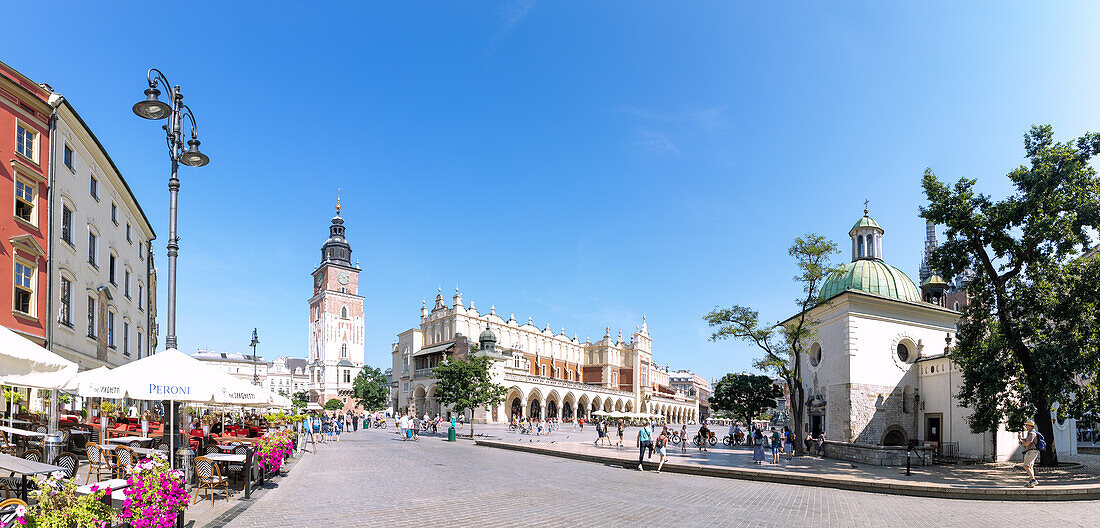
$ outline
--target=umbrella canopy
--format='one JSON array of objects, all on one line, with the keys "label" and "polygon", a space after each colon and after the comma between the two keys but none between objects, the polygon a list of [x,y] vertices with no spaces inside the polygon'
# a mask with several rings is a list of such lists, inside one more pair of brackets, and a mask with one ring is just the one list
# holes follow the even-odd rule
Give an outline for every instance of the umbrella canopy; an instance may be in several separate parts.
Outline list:
[{"label": "umbrella canopy", "polygon": [[598,410],[593,412],[590,414],[597,416],[605,416],[609,414],[606,411]]},{"label": "umbrella canopy", "polygon": [[110,374],[110,369],[105,366],[83,372],[77,374],[76,378],[77,386],[77,394],[82,397],[119,398],[123,396],[123,391],[120,385],[107,379]]},{"label": "umbrella canopy", "polygon": [[619,411],[613,411],[607,414],[607,416],[614,418],[620,418],[625,417],[628,415],[626,413]]},{"label": "umbrella canopy", "polygon": [[0,326],[0,383],[34,388],[71,390],[76,387],[77,364],[49,351],[7,328]]},{"label": "umbrella canopy", "polygon": [[306,410],[323,410],[323,407],[319,404],[315,402],[311,402],[306,405]]},{"label": "umbrella canopy", "polygon": [[180,401],[206,403],[213,402],[215,394],[228,390],[232,376],[209,367],[198,360],[180,352],[176,349],[169,349],[120,366],[96,376],[87,378],[88,389],[102,391],[106,387],[120,392],[109,397],[119,398],[126,396],[135,399]]}]

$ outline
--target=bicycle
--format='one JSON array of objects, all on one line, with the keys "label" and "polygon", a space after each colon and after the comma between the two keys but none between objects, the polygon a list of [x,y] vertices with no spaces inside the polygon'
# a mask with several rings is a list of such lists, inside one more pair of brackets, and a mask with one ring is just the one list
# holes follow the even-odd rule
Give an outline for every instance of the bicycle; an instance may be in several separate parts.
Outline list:
[{"label": "bicycle", "polygon": [[372,422],[372,427],[380,429],[386,429],[388,424],[387,420],[383,419],[377,419]]},{"label": "bicycle", "polygon": [[673,445],[677,445],[681,442],[681,438],[679,432],[674,430],[671,434],[670,441]]},{"label": "bicycle", "polygon": [[[708,445],[712,447],[716,445],[717,441],[716,437],[714,432],[709,432],[707,440],[708,441]],[[699,434],[696,434],[693,438],[693,444],[697,447],[701,447],[701,442]]]}]

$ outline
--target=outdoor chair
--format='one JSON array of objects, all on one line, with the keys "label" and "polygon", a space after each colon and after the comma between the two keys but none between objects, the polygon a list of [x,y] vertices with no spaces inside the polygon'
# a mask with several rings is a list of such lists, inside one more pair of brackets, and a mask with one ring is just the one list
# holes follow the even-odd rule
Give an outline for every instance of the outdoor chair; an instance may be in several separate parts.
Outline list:
[{"label": "outdoor chair", "polygon": [[128,443],[129,447],[133,448],[136,447],[142,447],[142,442],[140,441],[135,440]]},{"label": "outdoor chair", "polygon": [[117,478],[124,478],[130,473],[132,466],[136,463],[137,458],[134,452],[128,447],[124,446],[120,446],[114,449],[115,464],[114,465],[114,473]]},{"label": "outdoor chair", "polygon": [[[41,448],[43,444],[43,437],[37,437],[33,438],[29,438],[25,441],[28,448]],[[30,430],[41,433],[48,433],[48,427],[45,425],[39,424],[31,426],[34,427]]]},{"label": "outdoor chair", "polygon": [[208,445],[205,449],[205,454],[217,454],[222,452],[220,448],[216,445]]},{"label": "outdoor chair", "polygon": [[109,461],[106,457],[104,450],[97,444],[93,442],[86,443],[86,449],[89,465],[89,469],[85,484],[89,483],[92,476],[95,475],[97,482],[101,481],[101,477],[105,475],[109,477],[113,476],[113,470]]},{"label": "outdoor chair", "polygon": [[168,442],[162,441],[156,445],[155,449],[160,451],[164,451],[166,454],[170,449],[170,445]]},{"label": "outdoor chair", "polygon": [[79,463],[77,456],[73,453],[63,452],[56,457],[52,463],[63,468],[66,474],[66,478],[71,479],[75,477]]},{"label": "outdoor chair", "polygon": [[26,509],[27,505],[24,501],[17,498],[10,498],[0,502],[0,528],[8,528],[16,525],[17,521],[16,509],[20,506]]},{"label": "outdoor chair", "polygon": [[7,454],[13,456],[18,456],[18,451],[16,446],[10,443],[9,444],[7,433],[0,431],[0,453]]},{"label": "outdoor chair", "polygon": [[43,462],[43,456],[41,451],[37,449],[28,449],[24,451],[21,457],[26,460],[37,462]]},{"label": "outdoor chair", "polygon": [[[245,477],[244,472],[245,463],[241,462],[242,463],[230,463],[228,466],[228,471],[230,475],[237,474],[241,479],[243,481]],[[233,449],[233,454],[244,455],[247,459],[249,447],[237,444]],[[248,476],[249,479],[252,476]]]},{"label": "outdoor chair", "polygon": [[224,488],[226,496],[227,502],[229,501],[229,492],[228,479],[222,475],[216,464],[206,457],[197,457],[195,460],[195,468],[198,484],[195,495],[196,501],[200,491],[205,489],[213,505],[214,500],[214,494],[218,488]]}]

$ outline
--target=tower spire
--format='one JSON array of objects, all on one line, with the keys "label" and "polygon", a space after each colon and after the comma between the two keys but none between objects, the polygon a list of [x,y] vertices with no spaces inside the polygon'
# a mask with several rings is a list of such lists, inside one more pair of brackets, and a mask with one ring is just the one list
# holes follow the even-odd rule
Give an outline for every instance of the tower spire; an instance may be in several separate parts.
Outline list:
[{"label": "tower spire", "polygon": [[336,215],[339,216],[341,211],[341,201],[340,197],[342,190],[339,186],[338,188],[338,194],[336,206]]}]

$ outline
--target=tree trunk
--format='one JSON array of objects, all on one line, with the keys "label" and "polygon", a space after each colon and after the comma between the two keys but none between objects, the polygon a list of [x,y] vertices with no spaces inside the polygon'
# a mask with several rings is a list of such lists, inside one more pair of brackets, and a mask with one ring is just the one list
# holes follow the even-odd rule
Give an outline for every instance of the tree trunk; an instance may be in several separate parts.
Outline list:
[{"label": "tree trunk", "polygon": [[798,387],[791,396],[791,431],[795,433],[795,438],[792,444],[796,455],[801,456],[805,453],[802,425],[804,412],[804,390],[799,383]]},{"label": "tree trunk", "polygon": [[1057,466],[1058,462],[1051,413],[1051,404],[1047,393],[1043,386],[1038,372],[1026,343],[1021,339],[1003,311],[999,311],[998,318],[1002,326],[1003,332],[1007,340],[1011,345],[1022,367],[1031,397],[1032,404],[1036,407],[1035,421],[1038,432],[1043,435],[1047,445],[1047,449],[1040,452],[1040,466]]},{"label": "tree trunk", "polygon": [[473,418],[474,414],[474,410],[473,408],[469,409],[471,410],[470,427],[471,431],[470,432],[470,438],[473,439],[474,437]]}]

